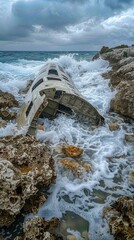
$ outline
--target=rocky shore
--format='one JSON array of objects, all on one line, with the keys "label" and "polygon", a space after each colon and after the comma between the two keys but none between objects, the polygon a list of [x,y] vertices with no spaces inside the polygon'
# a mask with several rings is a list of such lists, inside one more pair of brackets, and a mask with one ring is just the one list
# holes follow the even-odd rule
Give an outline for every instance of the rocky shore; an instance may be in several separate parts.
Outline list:
[{"label": "rocky shore", "polygon": [[110,79],[110,83],[112,87],[117,89],[117,93],[114,98],[111,102],[111,110],[124,116],[127,117],[134,119],[134,46],[130,47],[125,47],[109,49],[110,48],[104,48],[104,46],[100,52],[99,56],[105,60],[108,60],[111,67],[111,71],[108,72],[102,75],[106,78]]},{"label": "rocky shore", "polygon": [[[117,90],[116,96],[112,99],[110,106],[110,111],[118,113],[124,120],[131,124],[134,119],[134,46],[129,47],[127,46],[118,46],[120,47],[113,48],[103,47],[100,52],[96,55],[94,59],[101,58],[108,61],[111,68],[110,71],[103,74],[103,77],[110,80],[110,87]],[[116,200],[117,201],[112,202],[110,206],[104,209],[104,218],[106,218],[108,222],[110,231],[113,236],[115,240],[130,240],[134,239],[134,199],[127,196],[122,196]],[[125,135],[125,140],[134,143],[134,133],[129,133]],[[116,124],[109,126],[110,130],[117,130],[120,126]],[[133,182],[134,180],[133,176],[133,172],[131,172],[130,180]]]},{"label": "rocky shore", "polygon": [[[0,221],[0,227],[10,227],[15,220],[18,214],[37,213],[39,208],[47,199],[47,191],[56,178],[55,168],[53,159],[49,149],[45,144],[40,142],[34,137],[27,135],[19,135],[0,138]],[[111,67],[110,71],[103,74],[104,79],[110,79],[110,88],[118,90],[114,98],[111,102],[110,111],[118,113],[124,120],[130,123],[134,120],[134,47],[125,47],[111,49],[107,48],[103,48],[97,55],[95,58],[100,57],[108,61]],[[127,196],[122,196],[105,209],[104,207],[103,215],[109,225],[110,232],[114,237],[115,240],[126,239],[130,240],[134,239],[134,199]],[[59,219],[54,218],[48,221],[40,217],[36,217],[26,220],[23,224],[23,232],[21,236],[15,237],[14,240],[37,239],[44,240],[65,239],[57,229],[60,223]],[[63,171],[69,171],[77,178],[82,178],[88,173],[93,171],[92,166],[86,162],[81,162],[79,157],[83,154],[83,149],[74,147],[74,146],[62,146],[62,157],[59,161],[59,166],[65,170]],[[18,108],[18,102],[12,94],[0,91],[0,128],[5,127],[9,122],[14,122],[17,111],[13,110]],[[129,142],[133,145],[134,139],[134,135],[132,132],[125,135],[124,141]],[[112,122],[109,126],[109,131],[115,131],[121,128],[118,124]],[[134,180],[134,170],[132,169],[130,179],[132,183]],[[72,234],[67,239],[77,239]],[[29,85],[26,90],[23,91],[23,94],[27,92]],[[86,231],[86,236],[82,239],[88,239]],[[0,239],[4,239],[1,235]]]}]

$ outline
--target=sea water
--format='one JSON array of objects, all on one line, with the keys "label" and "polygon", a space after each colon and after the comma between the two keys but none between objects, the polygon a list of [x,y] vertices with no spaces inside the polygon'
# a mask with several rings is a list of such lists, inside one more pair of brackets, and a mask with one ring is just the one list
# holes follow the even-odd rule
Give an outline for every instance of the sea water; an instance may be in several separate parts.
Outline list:
[{"label": "sea water", "polygon": [[[133,196],[132,183],[130,180],[130,173],[134,167],[134,149],[132,144],[126,143],[124,139],[125,133],[133,131],[133,125],[124,122],[122,118],[116,114],[109,113],[110,102],[118,90],[112,90],[109,86],[109,80],[105,80],[101,74],[110,70],[108,62],[101,59],[90,61],[96,52],[0,52],[0,90],[7,91],[14,95],[21,105],[25,96],[20,94],[20,90],[24,89],[30,80],[34,78],[42,66],[49,62],[54,62],[60,64],[71,77],[77,88],[81,93],[99,112],[105,119],[104,125],[92,130],[88,124],[84,124],[74,117],[70,117],[63,115],[59,115],[53,120],[43,119],[45,131],[37,131],[36,138],[41,141],[46,143],[50,147],[55,163],[57,175],[56,182],[51,187],[49,191],[49,196],[46,202],[40,209],[37,215],[49,219],[55,216],[63,220],[59,231],[66,235],[74,234],[79,240],[84,239],[82,236],[83,232],[87,232],[89,240],[108,240],[113,239],[109,232],[108,226],[103,216],[103,208],[109,205],[111,201],[121,196]],[[82,177],[78,178],[67,170],[63,169],[59,163],[62,156],[59,150],[61,146],[71,144],[83,148],[84,152],[81,161],[89,163],[93,169],[90,173],[85,173]],[[15,123],[8,123],[7,128],[0,128],[0,137],[16,134],[16,127]],[[116,131],[110,131],[108,125],[112,121],[118,122],[121,128]],[[11,236],[6,238],[11,240]],[[32,214],[27,217],[33,217]]]}]

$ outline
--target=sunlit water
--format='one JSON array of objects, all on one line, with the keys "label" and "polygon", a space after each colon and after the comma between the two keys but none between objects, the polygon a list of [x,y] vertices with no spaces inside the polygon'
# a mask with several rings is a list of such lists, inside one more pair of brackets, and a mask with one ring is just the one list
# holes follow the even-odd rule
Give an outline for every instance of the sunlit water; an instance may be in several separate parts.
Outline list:
[{"label": "sunlit water", "polygon": [[[29,80],[34,78],[41,67],[46,63],[52,61],[57,63],[63,67],[71,76],[76,86],[82,94],[100,113],[105,119],[105,124],[99,128],[91,129],[88,125],[78,121],[75,117],[68,117],[64,115],[59,115],[55,120],[51,121],[47,119],[43,120],[45,131],[38,131],[36,136],[39,140],[44,142],[49,145],[54,158],[57,174],[56,184],[52,185],[49,192],[49,196],[46,202],[39,210],[38,215],[49,219],[54,216],[63,219],[60,230],[61,232],[75,235],[80,240],[82,239],[82,233],[87,230],[90,240],[109,240],[114,238],[109,233],[107,224],[103,217],[103,207],[108,205],[111,201],[122,195],[132,196],[133,192],[129,174],[134,167],[134,150],[133,145],[125,142],[124,137],[126,132],[132,132],[133,126],[126,123],[118,115],[109,113],[110,102],[116,92],[111,90],[109,86],[109,80],[104,80],[101,74],[109,70],[108,62],[101,60],[90,61],[93,54],[92,52],[82,53],[22,53],[15,53],[16,55],[11,54],[3,57],[0,63],[0,86],[1,90],[10,92],[22,103],[24,96],[19,94],[19,90],[25,88]],[[61,146],[67,144],[71,144],[84,148],[84,153],[80,160],[89,163],[92,167],[92,172],[84,174],[81,178],[78,178],[68,171],[62,168],[58,161],[64,156],[58,150]],[[16,134],[16,127],[14,123],[9,123],[7,127],[0,129],[0,137],[12,134]],[[108,127],[109,122],[117,121],[120,125],[120,129],[116,131],[110,131]]]}]

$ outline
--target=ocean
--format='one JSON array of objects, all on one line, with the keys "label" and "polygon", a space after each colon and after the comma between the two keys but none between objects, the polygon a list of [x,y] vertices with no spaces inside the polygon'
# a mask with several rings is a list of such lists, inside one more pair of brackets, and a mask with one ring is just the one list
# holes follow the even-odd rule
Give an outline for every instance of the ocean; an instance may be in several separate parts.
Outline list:
[{"label": "ocean", "polygon": [[[37,131],[36,135],[37,139],[44,142],[50,147],[55,163],[57,175],[56,183],[52,185],[49,191],[49,196],[46,202],[40,209],[37,215],[48,219],[55,217],[62,219],[62,222],[60,231],[75,235],[79,240],[83,239],[82,235],[85,231],[91,240],[112,240],[113,238],[110,234],[106,220],[103,217],[103,208],[107,206],[114,200],[120,196],[132,196],[132,188],[129,176],[134,164],[133,159],[134,150],[132,144],[126,144],[124,140],[125,132],[132,132],[132,126],[124,122],[122,118],[117,114],[109,112],[110,104],[111,99],[115,96],[117,90],[112,90],[109,85],[109,80],[105,80],[102,76],[103,72],[108,72],[110,69],[108,62],[101,59],[91,61],[96,52],[89,51],[85,52],[11,52],[2,51],[0,54],[0,89],[12,93],[16,98],[21,106],[24,96],[20,94],[20,90],[24,89],[30,80],[34,80],[35,76],[43,65],[49,62],[53,62],[57,63],[64,68],[66,72],[70,75],[76,86],[84,97],[94,106],[105,119],[104,125],[92,130],[88,125],[83,124],[73,117],[69,117],[64,115],[59,115],[56,119],[52,120],[45,119],[43,120],[45,131]],[[86,174],[81,178],[74,177],[74,175],[68,171],[61,168],[58,163],[60,156],[57,149],[64,144],[71,144],[83,148],[84,152],[81,160],[90,164],[92,168],[91,172]],[[14,122],[9,122],[6,128],[0,128],[0,137],[11,135],[15,134],[16,127]],[[119,122],[120,128],[116,131],[110,131],[108,126],[110,122]],[[3,235],[6,235],[6,239],[13,239],[11,232],[6,232],[2,230]],[[17,225],[13,232],[19,233]],[[24,218],[33,217],[32,213]]]}]

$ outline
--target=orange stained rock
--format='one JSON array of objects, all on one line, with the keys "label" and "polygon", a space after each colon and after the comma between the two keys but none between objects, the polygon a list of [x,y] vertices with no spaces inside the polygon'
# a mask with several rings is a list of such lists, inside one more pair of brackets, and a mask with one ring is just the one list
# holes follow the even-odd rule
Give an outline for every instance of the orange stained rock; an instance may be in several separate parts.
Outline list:
[{"label": "orange stained rock", "polygon": [[82,155],[83,151],[84,150],[80,148],[72,145],[67,145],[69,146],[63,146],[62,149],[63,152],[66,156],[74,158],[79,157]]},{"label": "orange stained rock", "polygon": [[88,172],[91,171],[91,167],[90,164],[86,163],[77,162],[76,160],[70,159],[61,159],[60,162],[63,166],[64,167],[69,170],[71,170],[74,174],[79,175],[84,171]]}]

